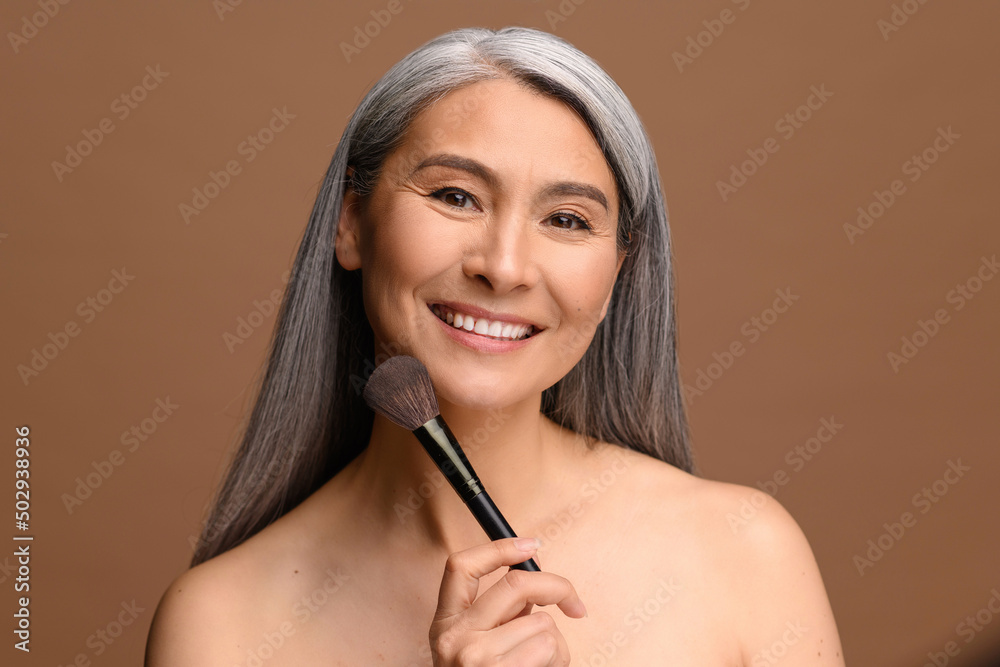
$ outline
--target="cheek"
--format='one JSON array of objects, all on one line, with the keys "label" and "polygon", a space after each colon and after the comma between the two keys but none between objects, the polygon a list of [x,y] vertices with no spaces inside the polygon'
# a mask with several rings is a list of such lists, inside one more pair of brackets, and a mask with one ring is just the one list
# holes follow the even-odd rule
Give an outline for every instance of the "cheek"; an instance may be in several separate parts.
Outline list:
[{"label": "cheek", "polygon": [[449,229],[441,223],[438,216],[413,202],[404,201],[392,207],[387,207],[374,217],[365,259],[372,272],[386,279],[395,280],[397,289],[413,288],[453,266],[459,260],[456,256],[457,240],[449,236]]},{"label": "cheek", "polygon": [[421,319],[416,311],[416,297],[424,286],[433,285],[433,281],[455,264],[453,239],[445,239],[426,212],[411,206],[400,205],[375,210],[369,219],[365,236],[362,243],[362,271],[365,308],[376,335],[385,340],[384,335],[397,340],[407,326]]},{"label": "cheek", "polygon": [[614,253],[597,252],[591,261],[579,261],[579,256],[563,270],[553,273],[550,282],[561,312],[559,352],[561,356],[576,361],[581,357],[589,345],[600,322],[604,304],[614,284],[617,261]]}]

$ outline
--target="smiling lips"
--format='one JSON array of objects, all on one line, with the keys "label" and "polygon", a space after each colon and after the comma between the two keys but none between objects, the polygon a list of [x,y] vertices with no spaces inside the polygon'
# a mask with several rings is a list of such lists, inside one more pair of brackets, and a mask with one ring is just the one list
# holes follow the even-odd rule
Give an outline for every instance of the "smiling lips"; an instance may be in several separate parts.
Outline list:
[{"label": "smiling lips", "polygon": [[433,304],[430,308],[438,318],[457,329],[460,329],[483,336],[500,340],[519,340],[527,338],[536,333],[536,328],[530,324],[514,323],[501,320],[492,320],[482,317],[478,317],[438,304]]}]

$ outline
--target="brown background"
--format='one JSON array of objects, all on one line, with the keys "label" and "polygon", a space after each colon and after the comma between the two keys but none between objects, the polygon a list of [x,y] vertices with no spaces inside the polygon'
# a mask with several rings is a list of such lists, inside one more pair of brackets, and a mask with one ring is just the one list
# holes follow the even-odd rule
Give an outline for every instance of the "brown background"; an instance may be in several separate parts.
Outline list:
[{"label": "brown background", "polygon": [[[959,311],[946,295],[1000,249],[997,221],[997,77],[1000,7],[993,2],[905,4],[917,12],[885,39],[876,24],[894,13],[890,0],[816,3],[717,0],[656,8],[641,3],[525,1],[502,4],[410,1],[349,64],[339,47],[388,3],[243,3],[220,16],[212,3],[116,3],[106,1],[66,4],[15,53],[8,36],[0,49],[4,80],[0,249],[3,325],[2,402],[5,455],[0,460],[4,502],[13,504],[13,426],[29,424],[32,432],[32,654],[11,651],[12,555],[0,555],[4,654],[11,664],[67,665],[81,652],[99,666],[138,664],[155,605],[167,584],[185,568],[206,501],[219,476],[274,320],[272,315],[231,352],[223,339],[283,282],[320,181],[349,115],[367,88],[402,56],[439,33],[461,26],[531,25],[563,36],[600,62],[629,95],[655,143],[675,238],[683,374],[688,385],[736,340],[747,349],[690,407],[697,458],[704,476],[753,486],[783,469],[790,477],[776,493],[810,538],[829,591],[849,665],[918,665],[953,640],[961,650],[948,664],[973,666],[1000,652],[1000,617],[966,643],[955,626],[984,607],[1000,581],[997,528],[998,280],[990,281]],[[715,184],[771,136],[780,149],[724,203]],[[898,177],[907,190],[865,233],[850,243],[843,227]],[[243,171],[187,225],[178,208],[233,158]],[[918,522],[862,576],[852,560],[907,510]],[[886,357],[941,307],[951,317],[911,361],[894,371]],[[116,129],[59,182],[51,165],[107,117]],[[736,19],[681,72],[671,56],[728,7]],[[117,448],[125,461],[71,514],[61,499]],[[16,370],[72,320],[81,332],[25,385]],[[786,287],[800,299],[753,343],[740,329]],[[793,470],[785,454],[815,434],[824,416],[845,425],[801,470]],[[252,163],[236,147],[267,124],[275,106],[296,116]],[[957,460],[972,468],[924,515],[911,499]],[[940,126],[960,136],[915,183],[902,171],[903,163],[932,144]],[[813,85],[833,94],[789,140],[776,132],[775,121],[805,102]],[[179,406],[135,452],[127,452],[119,437],[167,399]],[[133,600],[145,611],[100,656],[88,638]],[[135,279],[88,323],[77,307],[123,268]],[[110,104],[142,81],[147,65],[170,74],[123,120]],[[18,0],[0,7],[0,29],[19,32],[40,6]],[[553,25],[548,18],[562,6],[568,16]]]}]

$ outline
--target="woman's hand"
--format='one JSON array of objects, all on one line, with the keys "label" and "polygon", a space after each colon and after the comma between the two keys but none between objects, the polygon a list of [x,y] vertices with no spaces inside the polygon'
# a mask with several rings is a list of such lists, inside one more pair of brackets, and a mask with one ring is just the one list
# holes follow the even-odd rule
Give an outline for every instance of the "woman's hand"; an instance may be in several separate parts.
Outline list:
[{"label": "woman's hand", "polygon": [[492,542],[451,554],[448,559],[441,585],[436,613],[429,634],[434,666],[439,667],[461,667],[505,665],[529,667],[568,665],[570,661],[568,646],[550,614],[544,611],[531,612],[531,605],[556,604],[567,616],[578,618],[586,616],[586,609],[568,579],[550,573],[511,570],[476,600],[480,578],[503,566],[520,563],[533,556],[539,545],[537,540],[529,538],[510,538]]}]

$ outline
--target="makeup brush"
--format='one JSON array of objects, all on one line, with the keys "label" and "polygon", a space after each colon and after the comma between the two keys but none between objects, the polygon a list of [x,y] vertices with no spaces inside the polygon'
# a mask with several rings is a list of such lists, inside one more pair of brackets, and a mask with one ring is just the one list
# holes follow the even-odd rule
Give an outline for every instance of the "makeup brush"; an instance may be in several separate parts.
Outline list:
[{"label": "makeup brush", "polygon": [[[415,358],[401,355],[390,358],[377,367],[371,375],[363,392],[364,399],[370,407],[398,425],[412,431],[490,538],[495,540],[517,536],[490,497],[470,464],[457,440],[439,413],[439,407],[430,377],[425,366]],[[528,571],[541,571],[533,559],[510,567]]]}]

